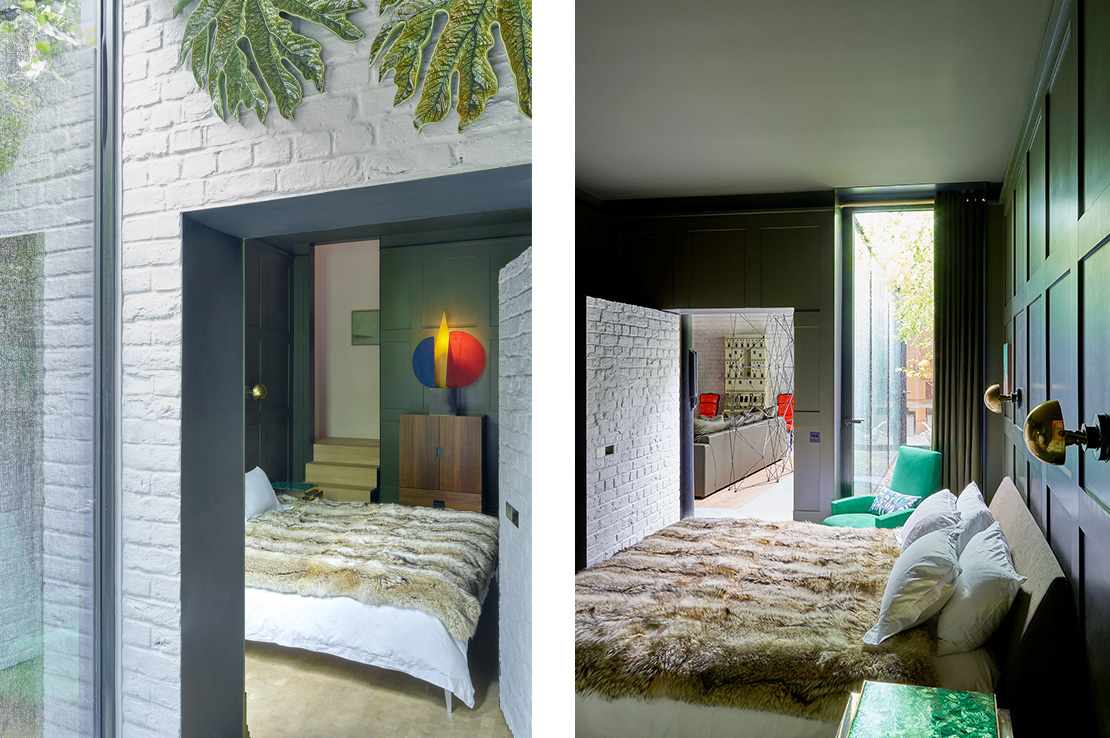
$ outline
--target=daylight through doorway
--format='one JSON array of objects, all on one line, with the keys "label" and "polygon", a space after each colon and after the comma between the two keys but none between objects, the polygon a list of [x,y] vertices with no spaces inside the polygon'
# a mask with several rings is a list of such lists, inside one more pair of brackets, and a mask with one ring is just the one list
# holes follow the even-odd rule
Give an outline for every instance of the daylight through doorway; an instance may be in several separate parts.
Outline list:
[{"label": "daylight through doorway", "polygon": [[794,327],[792,310],[737,310],[728,312],[697,313],[692,316],[692,344],[698,355],[698,383],[701,402],[694,422],[695,512],[696,516],[751,517],[780,520],[793,518]]}]

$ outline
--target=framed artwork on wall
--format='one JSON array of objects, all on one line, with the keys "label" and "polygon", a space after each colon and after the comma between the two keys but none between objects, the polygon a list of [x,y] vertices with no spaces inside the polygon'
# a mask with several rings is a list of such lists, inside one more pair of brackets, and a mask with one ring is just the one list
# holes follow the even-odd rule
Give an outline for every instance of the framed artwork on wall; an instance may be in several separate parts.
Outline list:
[{"label": "framed artwork on wall", "polygon": [[351,345],[380,345],[380,310],[356,310],[352,312],[351,325]]}]

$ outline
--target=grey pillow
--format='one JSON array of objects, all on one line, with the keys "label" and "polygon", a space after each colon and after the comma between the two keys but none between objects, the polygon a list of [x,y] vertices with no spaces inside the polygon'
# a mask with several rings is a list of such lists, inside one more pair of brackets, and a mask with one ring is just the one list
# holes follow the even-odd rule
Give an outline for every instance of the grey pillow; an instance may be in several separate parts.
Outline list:
[{"label": "grey pillow", "polygon": [[725,430],[729,427],[729,421],[723,416],[717,416],[713,418],[706,418],[699,416],[694,418],[693,422],[694,436],[701,436]]}]

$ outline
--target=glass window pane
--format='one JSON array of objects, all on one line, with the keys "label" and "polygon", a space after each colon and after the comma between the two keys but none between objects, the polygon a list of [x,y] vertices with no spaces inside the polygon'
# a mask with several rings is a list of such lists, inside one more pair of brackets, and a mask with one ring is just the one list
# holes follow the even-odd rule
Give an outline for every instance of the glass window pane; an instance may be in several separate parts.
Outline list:
[{"label": "glass window pane", "polygon": [[51,3],[0,3],[0,551],[4,564],[0,569],[0,735],[92,735],[93,517],[93,273],[95,4],[57,0]]},{"label": "glass window pane", "polygon": [[858,213],[854,218],[853,305],[853,416],[863,421],[853,426],[854,495],[874,495],[878,486],[888,484],[900,445],[932,447],[933,272],[933,210]]}]

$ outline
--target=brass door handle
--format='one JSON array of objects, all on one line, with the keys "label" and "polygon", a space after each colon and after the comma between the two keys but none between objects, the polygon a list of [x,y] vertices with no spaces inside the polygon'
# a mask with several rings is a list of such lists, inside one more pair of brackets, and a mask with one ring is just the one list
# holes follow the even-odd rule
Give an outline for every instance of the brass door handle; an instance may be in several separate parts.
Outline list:
[{"label": "brass door handle", "polygon": [[257,383],[251,387],[246,387],[246,396],[254,400],[261,400],[265,398],[267,394],[267,388],[262,383]]}]

